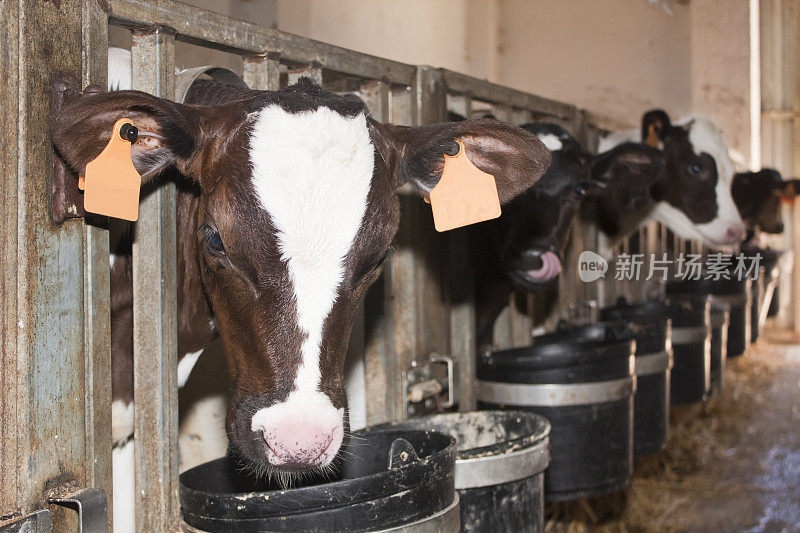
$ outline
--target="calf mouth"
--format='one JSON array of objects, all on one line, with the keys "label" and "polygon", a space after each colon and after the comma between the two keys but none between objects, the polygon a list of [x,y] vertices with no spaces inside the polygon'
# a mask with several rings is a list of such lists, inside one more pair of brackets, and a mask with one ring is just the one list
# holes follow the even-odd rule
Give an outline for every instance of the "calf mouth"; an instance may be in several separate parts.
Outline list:
[{"label": "calf mouth", "polygon": [[549,288],[555,284],[562,269],[562,263],[557,253],[552,250],[541,249],[534,251],[533,256],[528,258],[524,266],[517,266],[509,270],[509,275],[513,283],[521,289],[526,290],[539,290]]},{"label": "calf mouth", "polygon": [[346,435],[335,457],[324,463],[288,463],[277,466],[268,461],[270,449],[261,436],[254,435],[251,448],[258,450],[256,458],[252,453],[244,453],[239,447],[232,444],[229,449],[229,455],[234,458],[238,470],[249,477],[252,477],[281,489],[286,489],[315,484],[334,481],[341,476],[341,456],[348,443],[348,439]]}]

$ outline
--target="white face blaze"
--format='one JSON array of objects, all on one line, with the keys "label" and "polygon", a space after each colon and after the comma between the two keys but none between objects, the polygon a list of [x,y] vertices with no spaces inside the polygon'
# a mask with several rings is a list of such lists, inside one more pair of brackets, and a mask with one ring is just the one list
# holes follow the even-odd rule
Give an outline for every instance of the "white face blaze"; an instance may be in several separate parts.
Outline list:
[{"label": "white face blaze", "polygon": [[262,109],[255,120],[250,146],[250,157],[253,169],[253,186],[262,208],[267,211],[276,229],[280,252],[287,266],[296,304],[298,325],[306,336],[301,348],[301,360],[292,391],[286,401],[258,411],[251,422],[254,431],[273,426],[283,417],[337,418],[340,443],[343,410],[334,408],[329,398],[318,390],[321,376],[319,364],[323,325],[335,302],[344,273],[344,261],[353,244],[364,216],[374,168],[374,153],[365,116],[346,117],[324,106],[312,112],[289,113],[274,105]]},{"label": "white face blaze", "polygon": [[537,136],[544,145],[552,152],[560,150],[563,148],[563,144],[560,138],[554,134],[549,133],[545,134],[537,134]]}]

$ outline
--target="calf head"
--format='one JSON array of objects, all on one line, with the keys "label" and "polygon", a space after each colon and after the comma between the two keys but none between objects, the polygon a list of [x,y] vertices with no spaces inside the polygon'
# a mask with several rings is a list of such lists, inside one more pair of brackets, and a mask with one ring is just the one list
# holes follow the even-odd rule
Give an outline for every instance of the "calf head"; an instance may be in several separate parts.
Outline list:
[{"label": "calf head", "polygon": [[214,85],[200,85],[191,101],[215,105],[183,105],[131,90],[89,96],[61,110],[54,127],[54,141],[61,155],[80,173],[107,143],[115,120],[130,117],[141,132],[132,147],[133,163],[146,181],[167,167],[174,167],[199,187],[199,199],[193,223],[202,282],[216,318],[234,385],[229,404],[227,427],[232,450],[259,470],[287,472],[327,468],[337,454],[347,431],[347,404],[343,368],[348,338],[359,300],[378,275],[401,218],[396,189],[407,182],[421,195],[427,195],[440,179],[444,152],[453,153],[459,138],[475,166],[495,176],[502,204],[537,181],[549,164],[549,153],[533,134],[492,119],[411,127],[375,123],[360,100],[327,92],[305,79],[281,91],[258,91]]},{"label": "calf head", "polygon": [[537,136],[551,152],[551,164],[541,180],[511,202],[503,215],[505,222],[501,255],[505,270],[514,284],[522,290],[533,290],[545,287],[555,280],[561,270],[561,255],[565,246],[571,221],[584,198],[597,192],[602,185],[591,180],[589,173],[589,155],[567,131],[558,125],[547,123],[532,123],[522,127]]},{"label": "calf head", "polygon": [[707,119],[696,117],[690,118],[677,125],[671,123],[668,115],[663,110],[653,110],[643,115],[642,128],[642,141],[664,150],[666,164],[662,174],[650,190],[656,204],[652,212],[652,217],[664,224],[681,237],[699,240],[711,245],[729,245],[740,241],[744,234],[743,223],[734,203],[730,191],[734,168],[719,130]]},{"label": "calf head", "polygon": [[790,202],[800,193],[800,180],[794,179],[785,182],[780,173],[775,170],[766,168],[756,172],[737,173],[734,177],[732,187],[732,195],[738,209],[748,229],[753,231],[757,228],[764,232],[776,234],[782,233],[784,229],[780,204],[782,200]]},{"label": "calf head", "polygon": [[600,227],[607,235],[616,236],[637,224],[654,205],[649,191],[664,170],[664,156],[660,151],[653,147],[637,143],[623,143],[604,153],[597,155],[592,161],[592,179],[607,185],[597,195],[598,207],[598,216]]}]

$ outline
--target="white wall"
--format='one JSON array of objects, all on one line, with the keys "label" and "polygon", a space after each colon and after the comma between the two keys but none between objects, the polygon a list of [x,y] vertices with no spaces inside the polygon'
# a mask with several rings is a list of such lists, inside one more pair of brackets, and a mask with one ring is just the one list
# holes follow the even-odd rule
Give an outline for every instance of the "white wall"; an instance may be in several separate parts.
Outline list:
[{"label": "white wall", "polygon": [[493,40],[496,24],[497,0],[339,0],[277,0],[277,17],[279,29],[359,51],[407,63],[439,66],[483,77],[492,70],[495,46]]},{"label": "white wall", "polygon": [[555,2],[548,0],[502,0],[500,17],[499,82],[578,105],[632,124],[638,124],[642,112],[653,107],[663,107],[675,115],[687,113],[691,106],[689,9],[683,5],[676,5],[672,16],[640,0],[572,0]]}]

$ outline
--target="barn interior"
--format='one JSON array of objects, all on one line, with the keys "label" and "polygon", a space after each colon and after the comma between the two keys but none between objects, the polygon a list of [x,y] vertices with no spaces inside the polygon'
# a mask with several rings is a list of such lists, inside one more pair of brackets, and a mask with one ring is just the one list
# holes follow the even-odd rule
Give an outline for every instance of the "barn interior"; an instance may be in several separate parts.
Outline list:
[{"label": "barn interior", "polygon": [[[0,531],[549,531],[800,531],[800,271],[794,267],[800,247],[800,20],[800,4],[792,0],[190,0],[61,0],[39,3],[3,1],[0,46],[3,162],[0,305]],[[192,169],[173,164],[151,181],[132,154],[136,172],[145,177],[136,223],[85,208],[77,177],[91,172],[70,159],[69,143],[89,133],[90,121],[68,130],[62,109],[75,110],[105,90],[133,89],[198,108],[216,105],[195,99],[203,82],[278,92],[306,77],[336,95],[361,98],[371,121],[414,127],[449,122],[467,132],[438,159],[479,153],[461,141],[478,135],[472,124],[510,123],[550,155],[539,180],[502,207],[501,218],[439,232],[434,184],[418,193],[410,181],[397,188],[399,225],[371,286],[340,292],[329,314],[351,299],[354,307],[320,332],[322,354],[343,351],[326,345],[330,328],[343,330],[347,349],[333,382],[346,384],[343,449],[325,473],[299,474],[239,462],[244,456],[227,423],[245,386],[230,343],[240,332],[223,313],[206,263],[180,242],[206,233],[182,224],[181,203]],[[371,486],[373,437],[383,431],[444,431],[441,424],[455,424],[445,490],[405,480],[392,505],[388,480],[367,514],[353,495]],[[381,476],[430,463],[435,454],[414,434],[392,442]],[[534,441],[490,420],[488,412],[538,417],[547,426]],[[508,441],[488,471],[479,470],[489,433]],[[623,188],[615,151],[622,144],[639,156]],[[294,342],[286,332],[263,326],[261,336],[272,346]],[[694,153],[686,160],[663,131],[672,127]],[[135,104],[126,109],[141,133],[129,145],[149,135]],[[705,188],[692,179],[707,160],[714,177]],[[581,177],[565,185],[571,156],[582,160]],[[703,278],[686,278],[685,260],[693,257]],[[657,436],[650,448],[637,442],[645,425]],[[483,451],[466,460],[462,440]],[[189,292],[204,303],[187,315]],[[756,266],[742,275],[733,269],[738,260]],[[209,323],[200,339],[191,321]],[[648,352],[652,326],[660,344]],[[560,356],[574,366],[549,367]],[[208,201],[205,184],[192,194]],[[264,430],[265,451],[276,455]]]}]

